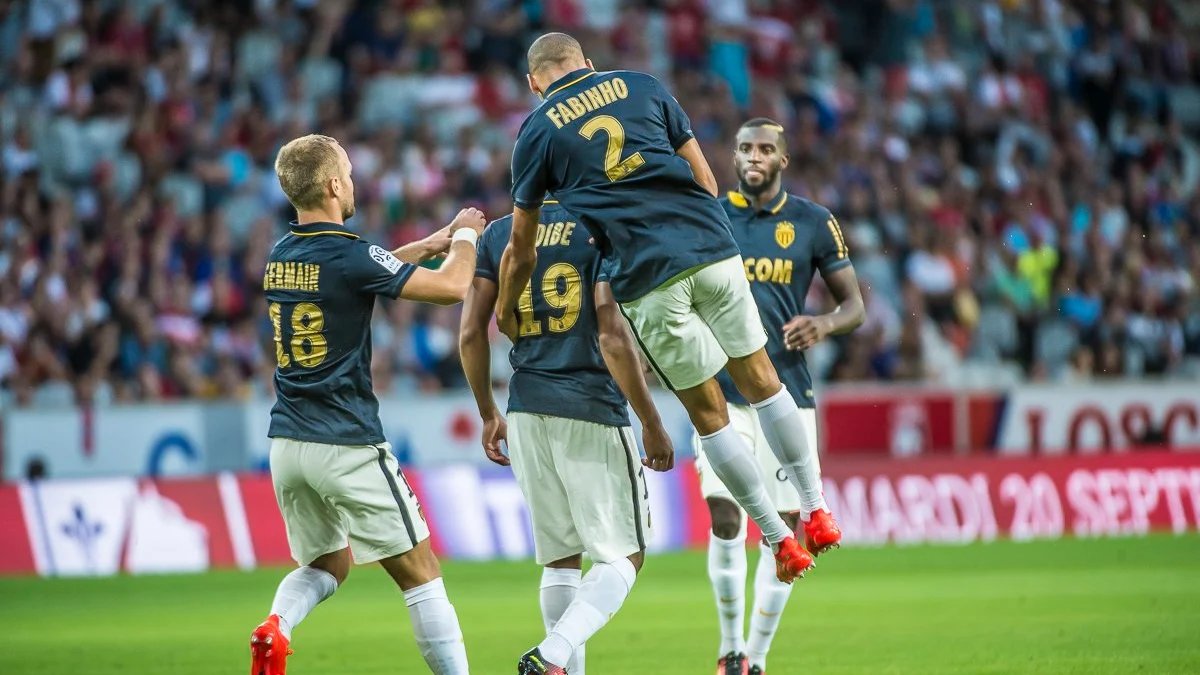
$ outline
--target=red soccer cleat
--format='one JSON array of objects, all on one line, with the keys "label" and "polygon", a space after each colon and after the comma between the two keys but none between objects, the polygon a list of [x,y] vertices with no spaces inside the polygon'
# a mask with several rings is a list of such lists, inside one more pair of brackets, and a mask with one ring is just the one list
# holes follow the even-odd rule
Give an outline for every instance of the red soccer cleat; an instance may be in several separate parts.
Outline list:
[{"label": "red soccer cleat", "polygon": [[776,561],[777,579],[784,583],[791,584],[795,579],[803,577],[804,573],[813,568],[815,563],[811,555],[792,537],[788,538],[779,543],[774,555]]},{"label": "red soccer cleat", "polygon": [[744,653],[730,652],[718,660],[717,666],[716,675],[748,675],[748,661]]},{"label": "red soccer cleat", "polygon": [[250,641],[252,660],[250,675],[286,675],[286,662],[287,656],[293,653],[289,646],[289,641],[283,634],[279,626],[279,615],[271,615],[268,619],[258,626],[252,634]]},{"label": "red soccer cleat", "polygon": [[829,510],[819,509],[812,512],[808,521],[803,524],[806,538],[806,548],[814,556],[824,553],[833,548],[840,547],[841,531]]}]

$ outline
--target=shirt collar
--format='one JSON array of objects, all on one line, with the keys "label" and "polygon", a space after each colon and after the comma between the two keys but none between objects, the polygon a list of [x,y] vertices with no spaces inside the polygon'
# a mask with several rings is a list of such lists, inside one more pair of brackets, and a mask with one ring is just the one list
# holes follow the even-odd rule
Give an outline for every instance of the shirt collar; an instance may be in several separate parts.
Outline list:
[{"label": "shirt collar", "polygon": [[544,98],[548,99],[552,96],[584,79],[592,76],[597,73],[590,68],[582,68],[569,73],[557,80],[548,87]]},{"label": "shirt collar", "polygon": [[[779,193],[771,203],[760,209],[760,212],[765,212],[774,215],[778,214],[782,210],[788,199],[787,191],[781,189]],[[749,199],[737,190],[728,192],[727,196],[731,204],[740,209],[750,209],[751,207]]]},{"label": "shirt collar", "polygon": [[301,224],[296,221],[292,221],[290,225],[290,233],[297,236],[338,235],[354,239],[360,238],[348,229],[344,224],[340,224],[329,222],[316,222]]}]

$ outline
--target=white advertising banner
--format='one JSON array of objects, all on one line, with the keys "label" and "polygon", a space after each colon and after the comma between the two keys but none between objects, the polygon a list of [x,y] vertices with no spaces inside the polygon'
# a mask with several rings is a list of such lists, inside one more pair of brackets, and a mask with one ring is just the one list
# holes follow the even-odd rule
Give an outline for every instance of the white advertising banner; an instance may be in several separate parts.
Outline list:
[{"label": "white advertising banner", "polygon": [[1155,444],[1153,435],[1161,436],[1164,445],[1175,447],[1200,447],[1200,383],[1115,383],[1092,386],[1033,386],[1014,388],[1006,393],[995,448],[1002,454],[1054,454],[1102,452],[1107,449],[1121,449]]},{"label": "white advertising banner", "polygon": [[204,430],[204,406],[200,404],[120,406],[90,409],[15,410],[5,417],[4,476],[10,479],[22,477],[30,461],[36,458],[44,461],[51,476],[111,476],[134,475],[170,476],[203,474],[208,471]]}]

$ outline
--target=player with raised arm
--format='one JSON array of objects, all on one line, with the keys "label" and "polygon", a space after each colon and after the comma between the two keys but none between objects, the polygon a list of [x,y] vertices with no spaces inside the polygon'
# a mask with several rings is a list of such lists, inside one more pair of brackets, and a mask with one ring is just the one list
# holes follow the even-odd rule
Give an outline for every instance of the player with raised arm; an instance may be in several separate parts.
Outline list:
[{"label": "player with raised arm", "polygon": [[[766,118],[757,118],[744,123],[737,134],[734,162],[740,186],[720,200],[730,219],[734,237],[742,253],[744,269],[768,336],[767,352],[800,410],[808,447],[817,448],[815,403],[804,351],[827,336],[849,332],[861,324],[865,316],[863,301],[840,227],[828,209],[782,190],[782,173],[789,161],[783,126]],[[717,606],[721,635],[717,675],[764,675],[766,657],[792,587],[775,579],[769,550],[763,549],[755,577],[755,592],[748,639],[743,639],[747,566],[744,514],[718,476],[710,470],[705,450],[697,437],[694,443],[701,490],[710,510],[712,531],[709,545],[708,570]],[[724,370],[717,378],[727,399],[733,428],[753,450],[769,495],[783,518],[794,528],[802,505],[768,445],[755,410],[740,393]],[[815,316],[803,314],[805,300],[815,272],[819,271],[837,305],[831,313]],[[809,548],[816,553],[821,547],[809,540]]]},{"label": "player with raised arm", "polygon": [[[293,630],[317,604],[331,596],[348,575],[352,556],[357,564],[379,562],[404,593],[418,647],[433,674],[464,675],[469,671],[457,615],[447,596],[422,512],[384,437],[371,380],[371,323],[376,296],[446,304],[462,302],[474,274],[477,238],[486,221],[477,209],[463,209],[448,227],[427,239],[391,252],[362,240],[344,225],[355,213],[351,164],[343,148],[329,136],[311,135],[292,140],[280,150],[275,167],[282,189],[298,213],[290,231],[272,248],[264,277],[264,291],[274,329],[277,401],[271,412],[270,472],[293,558],[301,565],[280,583],[267,619],[251,634],[252,675],[284,675]],[[416,267],[415,262],[449,251],[438,271]]]},{"label": "player with raised arm", "polygon": [[716,181],[690,129],[690,122],[676,100],[652,76],[629,71],[595,72],[575,39],[557,32],[541,36],[529,49],[529,86],[545,100],[523,123],[513,151],[514,215],[511,238],[501,264],[497,320],[504,333],[518,339],[517,301],[536,268],[538,212],[546,192],[550,192],[591,231],[612,269],[612,291],[641,347],[663,384],[673,389],[688,412],[715,471],[763,532],[774,551],[779,579],[789,583],[812,566],[812,556],[798,544],[768,498],[753,454],[730,425],[726,401],[714,376],[725,367],[758,412],[771,446],[802,499],[806,528],[819,548],[835,545],[841,537],[822,496],[814,449],[807,446],[801,415],[765,353],[766,333],[759,317],[725,211],[718,202]]},{"label": "player with raised arm", "polygon": [[[480,241],[476,277],[465,301],[460,334],[462,363],[484,423],[483,444],[488,458],[501,465],[511,464],[532,516],[536,562],[544,567],[539,594],[547,639],[520,659],[518,673],[563,673],[585,673],[585,644],[622,606],[642,565],[650,523],[647,487],[629,419],[624,392],[642,423],[647,468],[665,471],[673,466],[674,450],[652,401],[635,347],[601,271],[601,255],[589,241],[589,233],[557,202],[547,201],[540,213],[535,244],[540,251],[532,282],[520,296],[517,340],[512,349],[507,423],[493,400],[487,332],[498,293],[498,268],[511,231],[511,215],[490,224]],[[586,551],[594,563],[581,581],[582,554]],[[500,441],[508,442],[509,456],[501,452]]]}]

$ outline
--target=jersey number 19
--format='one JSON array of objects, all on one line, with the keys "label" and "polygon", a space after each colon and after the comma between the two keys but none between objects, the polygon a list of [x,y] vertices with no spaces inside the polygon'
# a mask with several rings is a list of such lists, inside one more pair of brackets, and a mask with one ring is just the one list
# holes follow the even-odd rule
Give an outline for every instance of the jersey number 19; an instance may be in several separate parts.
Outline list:
[{"label": "jersey number 19", "polygon": [[[546,303],[555,309],[562,310],[561,315],[547,317],[548,329],[553,333],[561,333],[570,330],[578,320],[582,305],[582,280],[579,271],[569,263],[559,262],[550,266],[543,275],[540,287],[542,296]],[[532,283],[524,289],[519,299],[517,310],[519,337],[537,336],[543,333],[542,321],[534,317]]]}]

